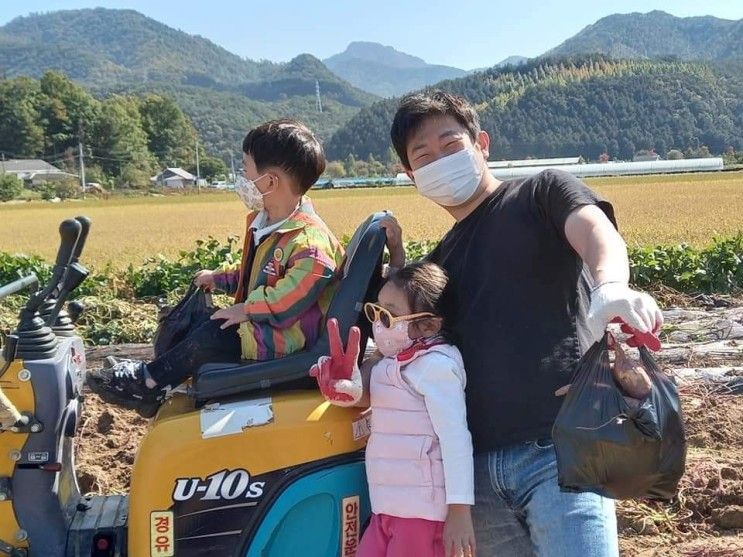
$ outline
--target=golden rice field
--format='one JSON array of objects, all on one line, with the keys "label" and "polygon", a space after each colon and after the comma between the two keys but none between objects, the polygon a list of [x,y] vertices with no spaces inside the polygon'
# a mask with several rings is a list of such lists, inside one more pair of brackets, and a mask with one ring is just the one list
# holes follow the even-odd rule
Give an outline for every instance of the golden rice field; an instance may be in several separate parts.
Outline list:
[{"label": "golden rice field", "polygon": [[[158,254],[174,257],[181,249],[190,249],[196,240],[211,235],[223,240],[230,234],[243,235],[245,209],[233,193],[221,192],[160,197],[118,198],[75,201],[58,204],[39,202],[16,204],[0,204],[0,251],[35,253],[52,259],[57,247],[57,225],[65,218],[84,213],[94,221],[84,261],[97,269],[110,262],[116,267],[140,263],[146,257]],[[743,172],[588,179],[587,183],[614,204],[621,231],[628,242],[644,245],[686,242],[696,246],[707,246],[715,234],[728,234],[743,230]],[[346,190],[327,190],[311,192],[316,208],[337,235],[351,234],[355,228],[369,213],[384,209],[392,210],[401,222],[407,239],[438,239],[453,223],[447,213],[419,195],[412,187],[387,188]]]}]

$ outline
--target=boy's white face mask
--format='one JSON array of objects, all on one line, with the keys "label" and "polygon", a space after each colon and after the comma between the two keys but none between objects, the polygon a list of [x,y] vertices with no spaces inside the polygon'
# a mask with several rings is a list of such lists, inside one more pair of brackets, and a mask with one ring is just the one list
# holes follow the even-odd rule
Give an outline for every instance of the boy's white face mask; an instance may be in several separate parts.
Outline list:
[{"label": "boy's white face mask", "polygon": [[473,196],[479,185],[484,171],[483,165],[478,161],[472,148],[465,148],[457,152],[446,156],[413,171],[413,175],[416,187],[422,195],[443,206],[455,206],[463,204]]},{"label": "boy's white face mask", "polygon": [[268,175],[267,173],[253,180],[246,179],[241,173],[236,177],[235,190],[236,192],[247,208],[251,211],[261,211],[264,207],[263,197],[271,192],[264,194],[259,191],[255,183],[259,180]]}]

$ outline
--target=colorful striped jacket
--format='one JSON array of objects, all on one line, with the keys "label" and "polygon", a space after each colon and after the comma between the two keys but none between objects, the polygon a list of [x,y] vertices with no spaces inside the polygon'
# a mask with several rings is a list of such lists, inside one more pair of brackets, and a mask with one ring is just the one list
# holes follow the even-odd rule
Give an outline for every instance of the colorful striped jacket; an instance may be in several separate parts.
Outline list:
[{"label": "colorful striped jacket", "polygon": [[[336,289],[343,258],[343,249],[336,238],[316,213],[309,198],[303,197],[301,204],[291,216],[255,248],[252,224],[259,213],[251,212],[248,217],[241,264],[239,268],[225,268],[214,273],[215,287],[235,296],[235,303],[243,303],[250,319],[239,326],[243,359],[264,360],[279,358],[313,345],[319,335],[332,297]],[[248,270],[247,265],[252,258],[252,265]]]}]

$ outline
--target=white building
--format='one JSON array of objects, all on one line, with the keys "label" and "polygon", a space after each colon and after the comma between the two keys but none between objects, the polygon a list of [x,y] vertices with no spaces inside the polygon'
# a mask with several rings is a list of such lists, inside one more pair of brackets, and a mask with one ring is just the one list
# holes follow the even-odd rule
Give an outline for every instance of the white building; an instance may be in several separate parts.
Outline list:
[{"label": "white building", "polygon": [[713,171],[723,170],[723,158],[700,158],[698,159],[664,160],[637,162],[615,162],[561,165],[552,166],[550,165],[491,169],[491,173],[498,179],[503,180],[518,178],[524,178],[540,172],[549,168],[559,169],[579,177],[615,176],[668,173],[668,174],[688,172]]},{"label": "white building", "polygon": [[67,173],[40,159],[11,159],[9,160],[0,160],[0,173],[4,173],[12,174],[23,181],[26,186],[36,186],[46,182],[56,181],[60,181],[71,178],[76,179],[79,177],[75,174]]},{"label": "white building", "polygon": [[161,187],[178,188],[191,187],[197,185],[197,177],[181,168],[175,167],[168,167],[162,171],[156,176],[150,179],[152,182]]},{"label": "white building", "polygon": [[[521,161],[488,161],[488,166],[491,173],[500,180],[525,178],[547,169],[559,169],[579,177],[589,177],[652,174],[716,171],[723,170],[723,159],[718,157],[674,160],[658,160],[639,162],[615,162],[578,164],[578,157],[569,159],[536,159]],[[405,173],[400,173],[395,178],[396,185],[408,185],[413,183]],[[516,163],[524,163],[541,162],[537,165],[527,164],[512,164],[508,166],[501,166],[503,162]],[[548,161],[558,161],[555,163],[544,163]],[[571,163],[565,161],[576,161]]]},{"label": "white building", "polygon": [[563,158],[526,159],[515,160],[488,161],[487,164],[490,169],[501,168],[527,167],[538,166],[547,166],[551,167],[575,164],[579,164],[580,160],[580,157],[565,157]]}]

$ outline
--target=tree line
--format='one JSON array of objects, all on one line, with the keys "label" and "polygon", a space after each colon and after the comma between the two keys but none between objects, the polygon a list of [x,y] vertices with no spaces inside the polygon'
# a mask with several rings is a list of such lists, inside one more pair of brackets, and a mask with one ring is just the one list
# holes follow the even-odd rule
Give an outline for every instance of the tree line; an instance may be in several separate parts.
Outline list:
[{"label": "tree line", "polygon": [[170,97],[154,94],[132,95],[111,94],[103,98],[97,98],[62,74],[51,70],[37,80],[25,77],[0,80],[0,153],[6,158],[40,158],[62,169],[77,172],[79,145],[82,145],[87,180],[113,187],[140,187],[148,185],[150,177],[166,166],[178,166],[194,170],[197,144],[202,154],[202,177],[210,178],[228,170],[223,160],[205,154],[195,127],[177,104]]}]

